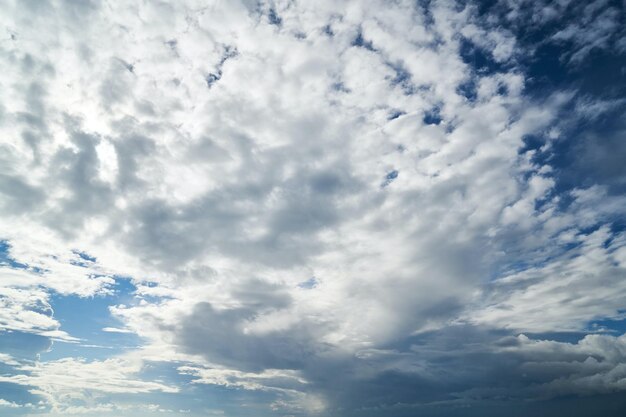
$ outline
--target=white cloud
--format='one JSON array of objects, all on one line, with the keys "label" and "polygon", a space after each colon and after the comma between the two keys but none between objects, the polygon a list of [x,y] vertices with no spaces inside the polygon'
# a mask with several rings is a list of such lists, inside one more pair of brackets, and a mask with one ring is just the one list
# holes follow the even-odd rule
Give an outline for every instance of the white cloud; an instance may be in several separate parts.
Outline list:
[{"label": "white cloud", "polygon": [[530,389],[538,391],[544,396],[574,395],[590,395],[594,394],[616,392],[625,390],[624,379],[626,368],[623,363],[626,352],[626,339],[623,335],[618,337],[607,335],[587,335],[576,343],[570,343],[542,340],[532,340],[520,334],[515,345],[503,348],[502,351],[519,355],[523,358],[522,371],[530,378],[545,382],[531,387]]},{"label": "white cloud", "polygon": [[5,400],[0,398],[0,407],[16,408],[20,408],[22,406],[18,404],[17,403]]},{"label": "white cloud", "polygon": [[297,371],[290,371],[271,369],[265,370],[259,373],[251,373],[238,371],[229,369],[209,368],[202,368],[190,366],[184,366],[177,368],[181,373],[194,376],[193,383],[204,384],[220,385],[228,387],[240,387],[249,390],[267,390],[288,391],[285,389],[281,389],[280,384],[281,380],[293,380],[300,384],[306,384],[306,381],[299,376]]},{"label": "white cloud", "polygon": [[[467,320],[473,323],[484,324],[530,332],[573,331],[584,330],[588,321],[610,317],[619,319],[624,301],[623,277],[626,272],[623,255],[624,251],[624,234],[614,235],[606,228],[601,228],[588,235],[572,235],[566,232],[559,236],[563,240],[562,244],[572,244],[577,248],[563,252],[551,259],[549,254],[544,265],[530,268],[514,273],[495,282],[492,289],[480,303],[483,307],[468,312]],[[584,215],[579,215],[578,219],[584,219]]]},{"label": "white cloud", "polygon": [[97,398],[112,394],[136,394],[154,392],[162,392],[173,393],[179,391],[176,387],[159,382],[143,380],[136,377],[143,367],[143,362],[137,359],[118,357],[97,361],[88,361],[78,358],[66,358],[58,360],[31,364],[25,364],[18,367],[18,373],[8,376],[0,376],[0,382],[16,384],[31,387],[29,392],[42,396],[51,407],[52,412],[66,411],[70,413],[77,407],[84,412],[83,406],[77,405],[91,398]]},{"label": "white cloud", "polygon": [[[199,383],[263,390],[276,385],[292,396],[276,400],[275,407],[320,411],[331,405],[318,391],[321,369],[331,373],[364,352],[386,352],[387,346],[460,322],[514,331],[583,330],[590,320],[616,316],[623,305],[624,235],[611,232],[610,221],[623,210],[623,199],[596,185],[572,190],[570,206],[563,205],[554,169],[536,157],[540,150],[523,151],[528,135],[542,136],[558,130],[564,108],[574,100],[573,92],[556,92],[540,102],[524,95],[525,74],[515,61],[524,55],[511,32],[481,18],[474,7],[459,8],[447,1],[434,2],[428,10],[409,2],[320,2],[301,4],[281,1],[273,7],[282,24],[271,24],[268,4],[216,2],[42,4],[8,6],[0,22],[12,31],[0,54],[0,88],[7,92],[0,110],[0,237],[9,243],[9,259],[22,265],[1,265],[0,328],[75,342],[52,315],[50,293],[92,297],[112,293],[116,275],[133,278],[136,299],[109,309],[123,325],[101,329],[110,333],[137,333],[145,343],[134,355],[144,355],[144,360],[170,361]],[[33,387],[59,409],[80,414],[89,410],[71,402],[88,392],[119,393],[176,392],[170,385],[137,379],[142,363],[119,358],[91,362],[71,358],[20,367],[21,373],[0,380]],[[482,72],[463,61],[462,38],[471,41],[507,70]],[[567,28],[553,39],[606,45],[593,23],[581,37]],[[551,20],[557,12],[545,6],[537,21]],[[512,6],[509,18],[523,11]],[[300,286],[314,277],[315,286]],[[552,137],[545,149],[562,139]],[[116,411],[105,403],[101,412]],[[441,120],[427,122],[427,113]]]},{"label": "white cloud", "polygon": [[131,333],[133,332],[127,329],[110,327],[106,327],[101,330],[105,332],[116,333]]},{"label": "white cloud", "polygon": [[7,287],[0,287],[0,328],[5,331],[16,331],[20,332],[33,333],[65,341],[74,342],[79,340],[58,329],[61,325],[52,316],[52,309],[48,300],[48,295],[44,290],[25,289],[27,290]]}]

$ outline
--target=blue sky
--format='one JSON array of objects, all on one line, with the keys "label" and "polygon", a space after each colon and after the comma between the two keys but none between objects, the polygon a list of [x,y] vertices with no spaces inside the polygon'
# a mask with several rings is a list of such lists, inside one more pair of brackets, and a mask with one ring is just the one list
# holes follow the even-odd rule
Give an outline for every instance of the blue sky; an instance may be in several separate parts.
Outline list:
[{"label": "blue sky", "polygon": [[58,0],[0,1],[0,269],[0,416],[370,417],[537,416],[621,416],[626,406],[626,144],[626,33],[624,3],[616,0],[366,1],[179,1],[121,2]]}]

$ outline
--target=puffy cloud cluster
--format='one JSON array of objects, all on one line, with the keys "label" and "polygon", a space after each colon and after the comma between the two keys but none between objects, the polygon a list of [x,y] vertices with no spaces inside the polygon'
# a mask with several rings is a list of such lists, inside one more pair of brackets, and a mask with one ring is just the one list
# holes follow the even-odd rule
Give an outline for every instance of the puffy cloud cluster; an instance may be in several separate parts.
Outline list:
[{"label": "puffy cloud cluster", "polygon": [[624,381],[626,370],[624,360],[626,353],[626,337],[622,336],[596,335],[586,336],[575,344],[551,341],[531,340],[524,335],[520,335],[517,342],[509,347],[504,347],[503,351],[514,352],[523,357],[522,369],[528,378],[541,381],[549,381],[540,386],[543,395],[548,395],[552,396],[577,394],[590,395],[601,393],[617,392],[625,390]]},{"label": "puffy cloud cluster", "polygon": [[[0,329],[74,342],[51,313],[50,293],[88,297],[110,294],[123,276],[137,287],[130,302],[109,307],[122,326],[102,329],[110,333],[137,333],[144,343],[135,353],[89,362],[73,358],[18,365],[0,380],[33,388],[57,412],[126,413],[122,404],[86,401],[89,395],[178,391],[174,385],[135,377],[147,362],[166,362],[194,384],[263,392],[274,397],[259,412],[339,415],[387,415],[391,408],[400,414],[418,408],[472,403],[475,398],[498,399],[498,366],[509,364],[507,396],[520,386],[518,399],[621,391],[621,337],[589,335],[576,344],[506,336],[520,332],[585,331],[591,320],[623,317],[626,244],[618,220],[624,215],[625,199],[605,184],[575,184],[564,190],[557,161],[573,118],[587,116],[596,102],[567,90],[528,96],[524,59],[533,53],[501,21],[521,22],[529,9],[499,1],[492,16],[477,6],[447,2],[205,2],[6,2],[0,20],[7,33],[0,50],[0,177],[0,238],[6,242],[6,260],[0,267]],[[615,26],[597,28],[593,15],[615,21],[618,9],[598,3],[585,9],[585,31],[564,28],[551,39],[581,46],[569,60],[582,63],[593,48],[614,48]],[[548,24],[556,7],[535,2],[537,24]],[[538,383],[525,383],[522,374],[532,374]]]}]

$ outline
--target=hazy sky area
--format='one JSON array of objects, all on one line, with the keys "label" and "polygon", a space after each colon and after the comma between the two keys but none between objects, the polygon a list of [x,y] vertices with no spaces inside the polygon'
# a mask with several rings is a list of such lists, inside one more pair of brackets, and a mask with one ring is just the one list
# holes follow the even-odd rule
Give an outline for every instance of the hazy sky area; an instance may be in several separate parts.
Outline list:
[{"label": "hazy sky area", "polygon": [[189,0],[0,0],[0,417],[54,417],[623,417],[626,413],[626,1],[522,0],[461,1],[449,0]]}]

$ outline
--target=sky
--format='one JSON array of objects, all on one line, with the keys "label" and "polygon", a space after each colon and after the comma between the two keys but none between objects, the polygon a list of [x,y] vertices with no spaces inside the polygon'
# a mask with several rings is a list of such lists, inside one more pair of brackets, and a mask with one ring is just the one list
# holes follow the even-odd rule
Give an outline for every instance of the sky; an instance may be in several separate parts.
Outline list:
[{"label": "sky", "polygon": [[626,395],[626,3],[620,0],[457,0],[275,0],[103,1],[91,0],[0,0],[0,415],[50,417],[274,417],[624,416]]}]

